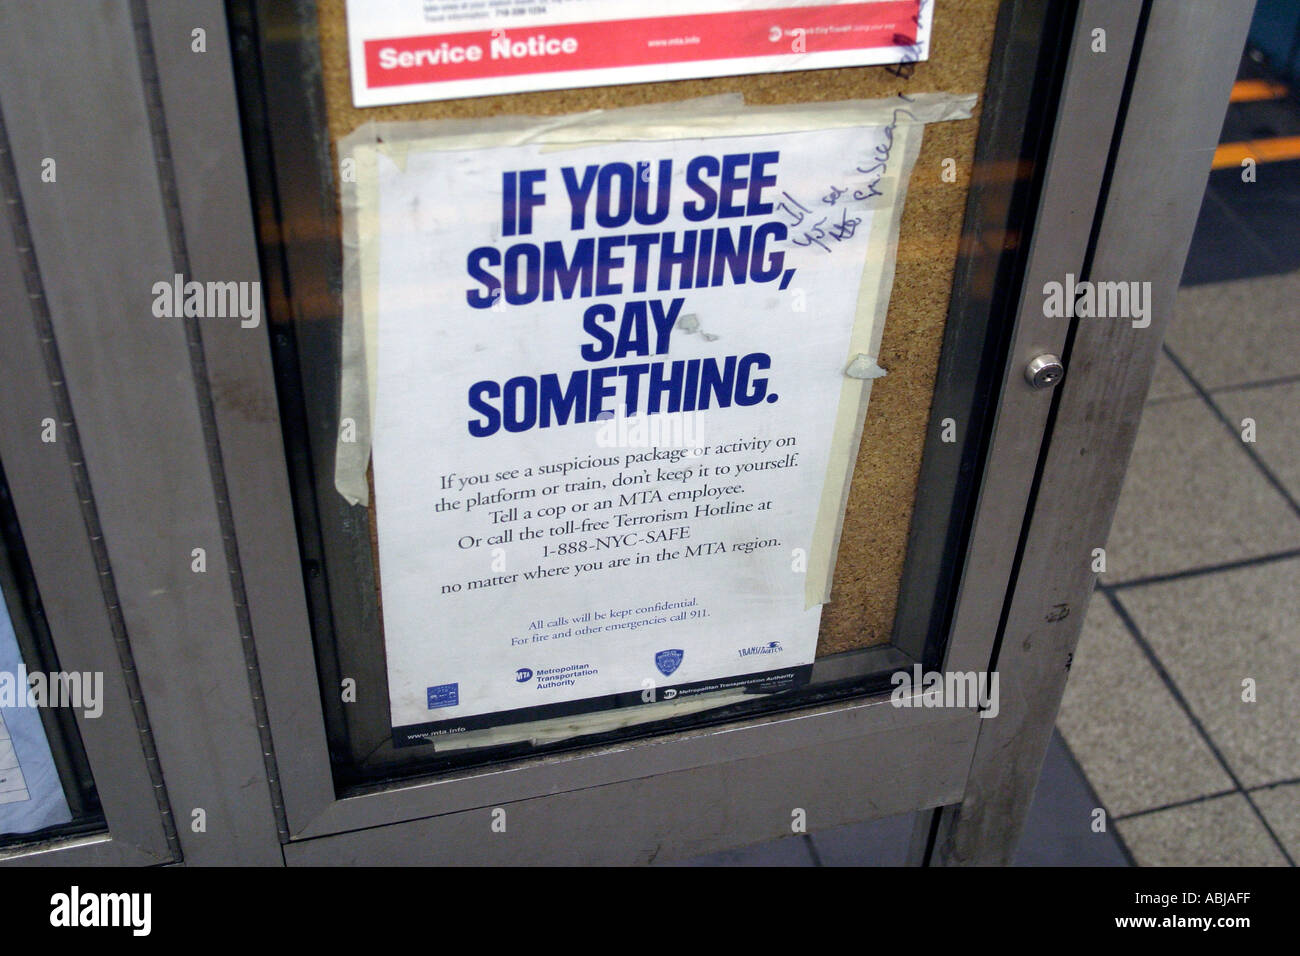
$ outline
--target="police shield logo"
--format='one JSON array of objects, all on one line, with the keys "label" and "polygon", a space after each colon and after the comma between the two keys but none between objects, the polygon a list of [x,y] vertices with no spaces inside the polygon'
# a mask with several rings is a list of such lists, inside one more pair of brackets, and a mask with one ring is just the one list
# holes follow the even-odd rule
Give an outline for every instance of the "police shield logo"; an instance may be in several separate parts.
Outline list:
[{"label": "police shield logo", "polygon": [[684,656],[684,649],[668,649],[657,652],[655,656],[655,663],[659,671],[665,676],[670,676],[679,668]]}]

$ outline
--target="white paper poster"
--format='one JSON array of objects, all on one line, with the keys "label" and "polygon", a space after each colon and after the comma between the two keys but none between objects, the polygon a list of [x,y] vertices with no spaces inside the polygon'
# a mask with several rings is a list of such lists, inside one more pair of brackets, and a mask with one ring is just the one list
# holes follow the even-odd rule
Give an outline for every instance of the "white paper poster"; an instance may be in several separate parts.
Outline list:
[{"label": "white paper poster", "polygon": [[928,57],[932,4],[925,0],[590,0],[347,0],[348,33],[354,104],[359,107],[525,91],[834,67],[915,62]]},{"label": "white paper poster", "polygon": [[682,110],[672,123],[633,110],[620,122],[591,119],[498,133],[452,134],[402,139],[398,127],[382,127],[351,144],[358,185],[349,209],[349,299],[367,318],[373,385],[373,467],[384,628],[395,743],[415,744],[473,730],[724,691],[772,692],[797,687],[808,676],[867,395],[892,276],[898,209],[924,120],[968,115],[970,99],[935,97],[792,110]]}]

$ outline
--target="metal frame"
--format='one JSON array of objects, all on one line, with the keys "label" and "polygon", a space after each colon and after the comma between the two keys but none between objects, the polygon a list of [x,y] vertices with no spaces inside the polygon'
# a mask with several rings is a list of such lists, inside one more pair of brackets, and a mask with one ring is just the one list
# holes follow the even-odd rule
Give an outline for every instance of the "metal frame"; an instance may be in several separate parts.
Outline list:
[{"label": "metal frame", "polygon": [[[1016,328],[1017,298],[1032,241],[1009,242],[1008,223],[1030,224],[1035,201],[1041,203],[1055,115],[1050,108],[1061,94],[1037,75],[1063,75],[1071,50],[1061,48],[1075,33],[1073,4],[1005,3],[1000,12],[996,44],[982,100],[979,135],[963,227],[963,252],[957,264],[932,403],[894,630],[894,643],[930,668],[942,667],[959,590],[953,585],[961,571],[985,470],[995,466],[992,422],[999,401],[1016,401],[1032,414],[1045,403],[1021,388],[1004,398],[1008,347]],[[1101,105],[1109,105],[1106,69],[1089,74],[1075,55],[1075,83],[1093,85]],[[1084,168],[1104,154],[1105,142],[1083,141],[1092,147],[1080,154]],[[960,423],[957,442],[944,442],[944,418]],[[1032,419],[1024,433],[1028,448],[1044,422],[1041,415]],[[1040,217],[1050,226],[1055,216]],[[1085,180],[1076,187],[1093,188]]]},{"label": "metal frame", "polygon": [[[104,673],[105,714],[96,720],[78,719],[78,726],[97,787],[109,832],[35,847],[0,849],[0,865],[14,860],[58,865],[156,863],[172,859],[154,790],[154,778],[132,714],[132,689],[128,686],[114,642],[111,616],[100,597],[101,583],[68,457],[66,421],[55,406],[14,237],[7,221],[0,230],[0,314],[6,315],[6,329],[0,353],[0,377],[6,384],[6,398],[0,405],[0,459],[7,463],[7,475],[34,571],[41,584],[42,605],[64,669]],[[41,423],[48,418],[66,431],[62,441],[47,445],[40,441]]]},{"label": "metal frame", "polygon": [[[1124,39],[1134,47],[1100,204],[1078,210],[1075,219],[1093,221],[1090,247],[1081,259],[1050,262],[1025,287],[1023,317],[1042,318],[1041,278],[1063,278],[1065,270],[1092,281],[1150,281],[1152,293],[1150,326],[1141,329],[1124,320],[1056,320],[1050,329],[1070,372],[1053,394],[1049,438],[1041,453],[1002,626],[984,658],[949,655],[953,669],[982,664],[999,670],[1003,694],[1003,715],[982,728],[963,802],[933,815],[930,862],[950,865],[1008,863],[1028,812],[1095,581],[1091,550],[1105,543],[1210,171],[1210,162],[1253,11],[1254,0],[1226,0],[1213,4],[1145,0],[1136,35]],[[1063,158],[1086,129],[1060,126],[1058,134]],[[998,412],[1018,433],[1022,426],[1011,404]],[[1024,354],[1007,371],[1014,378],[1023,366]],[[1068,195],[1056,197],[1066,208],[1078,202]]]},{"label": "metal frame", "polygon": [[[1143,0],[1083,0],[1077,14],[1069,67],[1062,92],[1034,233],[1034,241],[1021,284],[1021,299],[1015,320],[1016,343],[1003,370],[989,456],[974,511],[973,525],[952,624],[953,634],[973,634],[973,640],[953,643],[945,652],[944,670],[998,670],[1002,689],[1012,690],[994,655],[1001,633],[1001,613],[1014,585],[1018,542],[1007,535],[1009,527],[1019,527],[1028,515],[1036,470],[1024,468],[1025,461],[1037,460],[1047,439],[1053,396],[1063,385],[1046,394],[1026,387],[1023,370],[1030,359],[1043,353],[1064,355],[1070,321],[1045,316],[1037,289],[1070,273],[1082,275],[1113,138],[1119,133],[1115,118],[1124,101],[1125,82],[1142,13]],[[918,813],[911,855],[915,863],[937,862],[932,854],[936,812]],[[1037,758],[1040,768],[1057,711],[1039,714],[1045,728]],[[1108,51],[1103,57],[1091,53],[1092,29],[1105,29]],[[993,852],[1009,859],[1024,819]],[[1020,793],[1026,813],[1037,773],[1028,792]],[[986,574],[1001,585],[990,588]]]},{"label": "metal frame", "polygon": [[[4,120],[23,114],[12,99],[13,70],[6,70],[0,88],[0,172],[6,203],[4,222],[0,223],[0,311],[6,318],[0,355],[0,378],[6,383],[5,400],[0,405],[0,449],[33,570],[39,582],[45,616],[64,669],[104,673],[104,716],[93,721],[78,716],[78,727],[96,783],[108,832],[0,850],[0,864],[19,862],[56,865],[160,863],[174,858],[164,818],[167,810],[155,799],[155,786],[161,786],[156,760],[148,745],[148,726],[137,721],[138,684],[131,681],[116,640],[111,577],[105,578],[95,539],[97,516],[77,485],[84,466],[75,423],[68,416],[56,345],[46,337],[49,307],[34,260],[25,200],[34,184],[39,190],[39,162],[31,167],[16,157]],[[15,10],[0,8],[0,45],[11,46],[21,34],[13,22]],[[43,420],[55,421],[58,439],[48,445],[39,439]]]},{"label": "metal frame", "polygon": [[[605,785],[625,778],[641,767],[653,766],[658,774],[686,770],[703,761],[723,759],[724,751],[701,749],[701,739],[732,732],[737,727],[772,727],[785,720],[811,741],[837,733],[833,708],[814,720],[804,720],[799,712],[777,718],[767,716],[705,730],[695,729],[645,740],[593,747],[581,752],[522,760],[415,781],[339,800],[334,799],[325,748],[296,748],[281,760],[286,781],[285,795],[290,831],[293,838],[322,836],[344,830],[381,826],[411,815],[452,812],[461,807],[508,799],[519,800],[576,786]],[[270,703],[301,695],[305,672],[300,664],[281,666],[291,653],[299,662],[308,651],[306,624],[298,631],[278,631],[259,638],[264,663],[262,674]],[[303,174],[300,167],[312,168],[311,156],[322,146],[308,134],[307,108],[290,112],[290,123],[296,116],[304,128],[269,130],[278,159]],[[280,215],[290,230],[309,229],[315,218],[329,212],[299,198],[281,197],[293,209],[281,208]],[[280,576],[277,592],[288,593],[294,588],[298,565],[287,561],[263,573]],[[298,725],[276,723],[273,712],[272,724],[280,738],[299,738]],[[316,734],[317,716],[302,713],[306,733]],[[316,288],[322,270],[304,267],[309,286]],[[293,52],[272,44],[263,56],[288,57]],[[264,467],[255,454],[240,464],[240,471]],[[939,791],[917,805],[931,806],[944,801]],[[1007,545],[1013,545],[1019,524],[1007,528]],[[1021,464],[1032,476],[1033,460],[1030,456]],[[833,669],[843,662],[826,661],[823,669]],[[885,649],[885,657],[898,658],[898,651]],[[317,307],[314,301],[304,307],[310,315]],[[280,155],[287,150],[293,158],[285,160]],[[923,735],[912,740],[919,748]]]},{"label": "metal frame", "polygon": [[[213,389],[202,376],[202,329],[196,320],[153,317],[153,284],[185,269],[185,239],[199,251],[206,242],[179,232],[166,122],[158,98],[158,63],[185,52],[197,63],[220,62],[221,53],[191,54],[191,29],[202,26],[213,38],[224,29],[219,10],[183,9],[182,28],[158,36],[156,58],[147,12],[139,1],[97,5],[92,15],[80,3],[46,4],[38,14],[19,2],[0,5],[0,101],[19,201],[7,209],[31,247],[0,252],[6,270],[29,263],[18,284],[4,283],[6,295],[27,293],[26,309],[13,302],[12,314],[35,319],[5,326],[3,360],[21,394],[5,408],[6,465],[50,617],[55,644],[67,666],[76,666],[83,644],[97,668],[126,681],[100,721],[81,723],[98,788],[120,808],[107,814],[112,842],[146,847],[151,862],[183,856],[186,861],[282,863],[266,764],[247,672],[228,545],[234,541],[213,482],[220,452],[203,411]],[[61,441],[41,447],[32,403],[55,404]],[[40,180],[44,157],[56,159],[56,183]],[[190,570],[194,548],[206,549],[206,572]],[[183,109],[199,120],[206,89]],[[134,751],[117,738],[139,729]]]},{"label": "metal frame", "polygon": [[289,844],[284,850],[289,865],[354,864],[631,864],[673,859],[791,835],[796,812],[803,809],[809,829],[822,829],[960,798],[978,719],[971,710],[899,709],[878,698],[689,735],[643,741],[618,750],[547,761],[527,780],[520,779],[528,768],[504,768],[472,782],[477,793],[453,813],[431,801],[458,794],[418,787],[397,791],[404,808],[345,801],[333,822],[362,826],[362,814],[404,809],[407,820]]},{"label": "metal frame", "polygon": [[[291,838],[320,838],[351,830],[402,829],[403,819],[455,813],[465,808],[535,800],[547,794],[614,785],[639,777],[643,788],[673,787],[670,777],[723,761],[743,776],[743,763],[780,748],[799,749],[855,732],[864,741],[888,728],[902,753],[926,750],[928,735],[918,709],[905,711],[851,704],[766,717],[552,756],[521,760],[397,785],[335,800],[325,748],[297,748],[281,758],[287,783],[285,792]],[[995,518],[983,520],[979,547],[999,560],[972,562],[950,652],[988,662],[988,644],[996,632],[1037,461],[1038,446],[1047,420],[1051,397],[1031,390],[1022,380],[1010,380],[1001,400],[1014,403],[1030,425],[1018,431],[1019,443],[1003,443],[988,461],[989,474],[1006,482]],[[1140,4],[1134,0],[1113,13],[1115,55],[1102,61],[1088,55],[1086,37],[1077,40],[1070,67],[1076,88],[1093,94],[1091,104],[1075,96],[1059,127],[1081,129],[1072,163],[1055,163],[1049,175],[1056,192],[1093,197],[1084,212],[1090,212],[1100,189],[1111,129],[1099,138],[1088,117],[1115,115],[1128,58],[1123,34],[1133,35]],[[298,633],[281,631],[258,639],[262,647],[280,648],[264,654],[263,676],[270,701],[300,693],[305,679],[301,665],[279,667],[291,648],[300,662],[308,651],[305,625]],[[1070,208],[1058,223],[1048,218],[1043,245],[1064,245],[1062,261],[1081,262],[1093,219]],[[899,763],[896,772],[868,774],[860,779],[861,815],[871,815],[870,806],[885,806],[889,789],[902,786],[907,763]],[[1022,317],[1013,354],[1020,357],[1048,337],[1041,315]],[[273,725],[281,739],[317,732],[317,715],[301,713],[298,722]],[[286,563],[266,573],[282,575],[279,593],[292,591],[298,566]],[[915,808],[944,804],[949,780],[913,803]],[[806,792],[829,773],[829,763],[821,772],[796,775]],[[954,722],[965,733],[979,730],[972,711]],[[838,775],[857,779],[856,766],[837,763]],[[963,774],[969,762],[960,758],[951,765]],[[309,858],[290,851],[289,860]],[[360,837],[344,842],[354,848]]]},{"label": "metal frame", "polygon": [[[1252,0],[1205,6],[1168,0],[1081,1],[1020,304],[952,619],[945,669],[1000,671],[1003,714],[983,721],[972,710],[898,709],[876,696],[397,783],[339,799],[331,773],[265,325],[243,330],[235,320],[151,318],[149,287],[179,271],[194,279],[257,279],[257,255],[221,0],[124,0],[91,19],[77,8],[36,17],[0,1],[0,101],[32,249],[0,236],[0,304],[29,319],[1,332],[0,375],[21,387],[0,410],[0,445],[59,652],[70,666],[116,673],[109,720],[81,723],[111,834],[17,857],[21,860],[241,862],[630,862],[663,859],[789,834],[792,809],[806,808],[811,829],[923,808],[913,842],[918,862],[994,862],[1009,859],[1031,797],[1092,583],[1087,557],[1104,539],[1205,178],[1218,115],[1204,105],[1225,101]],[[1152,280],[1158,318],[1144,331],[1119,322],[1072,325],[1044,317],[1034,289],[1063,274]],[[1030,390],[1020,370],[1040,350],[1062,353],[1071,369],[1054,394]],[[47,415],[81,440],[43,448],[31,437]],[[1171,239],[1162,246],[1126,234],[1121,224],[1146,216]],[[59,158],[58,189],[39,183],[40,157]],[[1090,29],[1107,29],[1108,53],[1090,53]],[[208,573],[190,572],[190,550],[207,548]],[[207,54],[190,51],[191,30],[206,29]],[[206,833],[188,826],[194,807],[207,810]],[[507,831],[493,832],[490,809],[506,809]]]}]

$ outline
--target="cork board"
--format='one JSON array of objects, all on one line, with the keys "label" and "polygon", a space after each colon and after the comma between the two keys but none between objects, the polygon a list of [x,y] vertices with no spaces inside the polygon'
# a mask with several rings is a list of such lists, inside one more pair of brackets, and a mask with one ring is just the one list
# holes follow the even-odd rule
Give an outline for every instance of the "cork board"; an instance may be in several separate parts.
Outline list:
[{"label": "cork board", "polygon": [[[888,643],[893,623],[973,161],[982,99],[971,119],[927,126],[902,215],[895,280],[878,361],[890,374],[874,383],[846,509],[830,602],[823,609],[817,656]],[[322,74],[331,147],[364,122],[477,118],[502,115],[551,115],[674,101],[738,91],[752,104],[783,104],[883,97],[920,92],[983,93],[1000,0],[937,0],[929,58],[897,76],[885,67],[861,67],[539,92],[359,109],[352,107],[344,0],[318,0]],[[944,158],[956,159],[956,182],[944,182],[941,175]]]}]

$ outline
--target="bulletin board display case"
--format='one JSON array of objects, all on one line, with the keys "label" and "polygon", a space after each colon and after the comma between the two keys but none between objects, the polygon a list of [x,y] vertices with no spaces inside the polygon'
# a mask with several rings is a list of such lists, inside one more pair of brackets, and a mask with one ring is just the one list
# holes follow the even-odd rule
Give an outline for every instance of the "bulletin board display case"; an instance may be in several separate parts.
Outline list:
[{"label": "bulletin board display case", "polygon": [[[339,786],[367,786],[401,775],[498,761],[850,697],[889,687],[889,675],[918,664],[933,668],[942,658],[1000,376],[1010,345],[1011,321],[1075,8],[1067,2],[1042,5],[956,0],[936,5],[929,57],[919,62],[516,93],[364,108],[354,106],[344,0],[291,4],[230,3],[238,84],[268,298],[272,352],[330,749]],[[473,122],[514,115],[554,116],[738,95],[751,105],[814,104],[915,96],[926,93],[976,94],[972,117],[926,125],[901,212],[893,287],[877,359],[887,374],[873,383],[843,508],[829,601],[824,605],[810,678],[795,689],[681,706],[629,696],[629,705],[602,714],[538,720],[413,747],[393,746],[378,531],[384,503],[368,470],[369,501],[352,505],[336,489],[344,312],[343,194],[340,143],[368,123]]]}]

